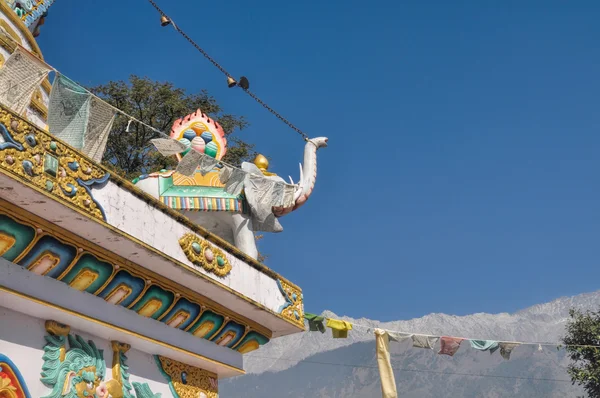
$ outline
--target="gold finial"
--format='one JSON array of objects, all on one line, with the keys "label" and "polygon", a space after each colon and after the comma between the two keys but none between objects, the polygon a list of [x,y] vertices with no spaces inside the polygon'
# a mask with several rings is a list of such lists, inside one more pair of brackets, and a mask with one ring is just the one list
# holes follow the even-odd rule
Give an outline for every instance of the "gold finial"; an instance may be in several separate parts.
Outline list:
[{"label": "gold finial", "polygon": [[258,154],[254,160],[254,163],[264,175],[269,176],[273,176],[276,174],[268,172],[269,163],[267,158],[264,156],[260,154]]}]

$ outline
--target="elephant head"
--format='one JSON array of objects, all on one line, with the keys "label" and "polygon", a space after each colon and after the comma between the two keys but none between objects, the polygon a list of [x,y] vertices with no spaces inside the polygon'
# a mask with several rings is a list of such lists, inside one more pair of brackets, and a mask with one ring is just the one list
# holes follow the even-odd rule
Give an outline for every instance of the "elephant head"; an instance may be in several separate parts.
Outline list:
[{"label": "elephant head", "polygon": [[[297,189],[295,193],[293,206],[287,207],[273,207],[273,214],[277,217],[281,217],[302,206],[308,199],[312,193],[315,185],[317,172],[317,157],[316,153],[318,149],[327,146],[328,138],[324,137],[319,137],[307,140],[304,151],[304,165],[300,164],[300,177]],[[290,176],[291,181],[293,185],[293,181]]]}]

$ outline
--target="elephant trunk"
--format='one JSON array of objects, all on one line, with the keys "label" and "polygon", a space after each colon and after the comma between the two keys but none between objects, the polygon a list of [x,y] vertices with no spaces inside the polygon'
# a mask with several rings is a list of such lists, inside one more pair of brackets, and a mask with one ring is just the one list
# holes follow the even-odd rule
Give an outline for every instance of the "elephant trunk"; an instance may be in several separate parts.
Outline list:
[{"label": "elephant trunk", "polygon": [[301,176],[300,186],[295,199],[295,203],[292,210],[295,210],[302,206],[308,199],[312,193],[316,182],[317,168],[317,153],[318,146],[311,141],[308,141],[305,146],[303,166],[300,168]]},{"label": "elephant trunk", "polygon": [[273,212],[276,217],[281,217],[302,206],[308,199],[312,193],[316,182],[317,166],[317,149],[327,146],[327,138],[319,137],[307,141],[304,152],[304,165],[300,165],[300,176],[299,185],[294,197],[294,204],[291,206],[286,208],[280,207],[274,207]]}]

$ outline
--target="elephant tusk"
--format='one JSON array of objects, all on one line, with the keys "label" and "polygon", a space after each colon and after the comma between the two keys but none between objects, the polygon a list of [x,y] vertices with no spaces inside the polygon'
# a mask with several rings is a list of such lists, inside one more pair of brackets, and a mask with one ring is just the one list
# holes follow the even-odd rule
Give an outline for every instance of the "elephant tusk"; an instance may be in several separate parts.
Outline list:
[{"label": "elephant tusk", "polygon": [[291,185],[294,185],[294,182],[291,176],[288,176],[290,181]]},{"label": "elephant tusk", "polygon": [[295,193],[294,196],[294,202],[296,202],[300,197],[304,191],[304,183],[305,185],[303,173],[302,164],[301,163],[299,164],[300,170],[300,179],[298,184],[298,188]]},{"label": "elephant tusk", "polygon": [[295,193],[294,196],[294,203],[297,202],[297,201],[302,194],[303,190],[301,186],[298,186],[298,188]]}]

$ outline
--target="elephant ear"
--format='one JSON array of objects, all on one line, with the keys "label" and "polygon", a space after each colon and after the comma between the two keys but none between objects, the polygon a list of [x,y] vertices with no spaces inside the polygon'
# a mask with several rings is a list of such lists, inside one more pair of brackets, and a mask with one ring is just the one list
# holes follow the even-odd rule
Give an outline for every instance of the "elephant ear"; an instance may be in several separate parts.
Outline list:
[{"label": "elephant ear", "polygon": [[[227,141],[225,133],[221,125],[199,109],[193,113],[175,121],[171,130],[170,137],[182,142],[187,146],[199,152],[204,153],[220,161],[225,155],[227,151]],[[186,152],[176,155],[179,161]]]}]

